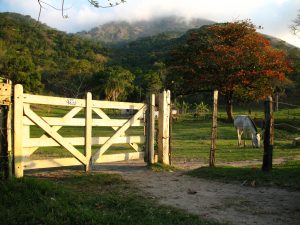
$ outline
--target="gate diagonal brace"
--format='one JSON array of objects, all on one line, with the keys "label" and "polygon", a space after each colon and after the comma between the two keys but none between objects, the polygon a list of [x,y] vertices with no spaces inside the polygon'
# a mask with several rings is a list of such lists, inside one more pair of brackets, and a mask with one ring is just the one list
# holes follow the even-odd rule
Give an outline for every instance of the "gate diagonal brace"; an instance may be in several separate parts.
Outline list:
[{"label": "gate diagonal brace", "polygon": [[[104,113],[103,110],[102,110],[99,108],[93,108],[93,110],[100,118],[108,120],[111,120],[110,117],[106,116],[108,115]],[[129,144],[134,150],[138,152],[139,150],[139,146],[135,143],[129,143]],[[112,127],[112,129],[116,131],[117,130],[120,128],[116,127]],[[123,136],[125,136],[124,133]]]},{"label": "gate diagonal brace", "polygon": [[121,127],[117,130],[115,134],[109,138],[97,152],[96,152],[92,158],[92,160],[94,163],[98,160],[100,156],[104,154],[107,149],[114,143],[114,139],[118,138],[119,137],[138,119],[142,116],[144,112],[147,108],[147,106],[145,105],[130,119]]},{"label": "gate diagonal brace", "polygon": [[35,113],[31,110],[29,105],[24,105],[24,112],[27,117],[34,123],[41,128],[48,134],[49,134],[51,138],[53,138],[56,142],[62,146],[67,150],[77,159],[82,163],[85,165],[87,164],[87,160],[85,156],[77,150],[74,146],[67,142],[66,143],[64,139],[60,134],[59,135],[55,129],[54,129],[47,123]]},{"label": "gate diagonal brace", "polygon": [[[71,119],[81,111],[82,107],[76,107],[72,109],[63,117],[61,118],[64,120],[66,120]],[[29,150],[28,154],[26,155],[28,156],[32,155],[39,147],[31,147]],[[63,127],[61,126],[52,126],[52,129],[55,131],[57,131],[61,129]],[[45,138],[47,138],[47,135],[43,134],[44,135],[40,136],[40,139]]]}]

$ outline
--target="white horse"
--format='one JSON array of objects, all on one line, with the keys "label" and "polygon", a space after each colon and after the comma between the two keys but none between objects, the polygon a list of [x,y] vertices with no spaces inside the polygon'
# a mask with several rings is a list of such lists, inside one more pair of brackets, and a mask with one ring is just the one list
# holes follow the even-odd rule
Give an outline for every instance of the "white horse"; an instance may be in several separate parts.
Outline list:
[{"label": "white horse", "polygon": [[244,148],[245,146],[245,135],[250,132],[252,137],[252,146],[257,148],[260,147],[260,140],[261,138],[253,121],[249,116],[245,115],[238,115],[234,120],[234,125],[237,130],[238,140],[238,144],[240,147],[241,143],[241,138],[244,132]]}]

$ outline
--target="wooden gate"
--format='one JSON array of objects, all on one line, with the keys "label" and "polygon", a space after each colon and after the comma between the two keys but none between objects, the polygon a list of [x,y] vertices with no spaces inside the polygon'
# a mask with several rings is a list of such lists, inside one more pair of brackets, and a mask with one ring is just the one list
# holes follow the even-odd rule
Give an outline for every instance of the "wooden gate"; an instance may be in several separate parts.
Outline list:
[{"label": "wooden gate", "polygon": [[[15,176],[22,177],[24,170],[67,166],[84,165],[87,172],[91,166],[96,163],[118,161],[130,159],[144,159],[143,147],[139,146],[145,142],[145,135],[135,136],[126,136],[126,131],[133,126],[145,126],[144,119],[147,105],[143,103],[115,102],[92,100],[92,96],[89,92],[85,99],[75,99],[45,96],[38,95],[24,94],[22,85],[16,85],[14,96],[14,154]],[[51,146],[61,146],[72,154],[72,158],[56,158],[37,160],[31,160],[30,157],[39,147],[49,147]],[[31,105],[46,105],[66,107],[70,109],[63,117],[47,117],[39,116]],[[58,131],[65,126],[73,126],[84,127],[85,131],[84,136],[78,137],[63,137]],[[136,151],[135,152],[116,154],[111,155],[103,154],[114,144],[127,143]],[[110,118],[103,109],[126,109],[135,113],[128,119]],[[115,132],[111,137],[93,137],[92,130],[95,127],[104,127],[102,126],[112,127]],[[32,137],[30,131],[30,126],[37,126],[43,130],[44,134],[39,137]],[[84,118],[78,118],[79,112],[84,110]],[[93,153],[91,147],[100,146]],[[84,146],[84,151],[79,151],[78,146]]]}]

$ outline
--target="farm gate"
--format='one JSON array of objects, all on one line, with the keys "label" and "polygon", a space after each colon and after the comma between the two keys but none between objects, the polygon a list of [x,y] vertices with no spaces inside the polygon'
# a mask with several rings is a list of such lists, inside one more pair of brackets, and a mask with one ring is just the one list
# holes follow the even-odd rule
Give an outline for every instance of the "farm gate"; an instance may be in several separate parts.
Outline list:
[{"label": "farm gate", "polygon": [[[111,162],[134,159],[144,159],[146,150],[146,159],[152,163],[154,162],[154,140],[149,140],[154,138],[154,127],[153,119],[155,103],[152,100],[150,107],[145,103],[117,102],[93,100],[91,92],[87,94],[85,99],[76,99],[37,95],[27,94],[23,93],[23,86],[18,84],[14,88],[14,127],[13,131],[14,141],[13,151],[14,155],[14,173],[16,177],[22,177],[25,170],[70,166],[84,165],[86,171],[90,170],[91,166],[97,163]],[[66,151],[70,152],[73,157],[43,159],[33,160],[29,158],[39,147],[54,147],[61,146]],[[35,110],[37,106],[44,107],[48,105],[65,108],[68,111],[61,117],[40,116]],[[58,131],[64,127],[76,127],[84,127],[84,135],[77,137],[65,137]],[[134,151],[115,154],[105,154],[110,147],[115,144],[129,144]],[[111,127],[114,132],[110,137],[95,136],[92,129],[98,127]],[[111,117],[107,114],[107,110],[130,110],[132,113],[129,118],[123,118]],[[126,132],[130,127],[143,127],[144,131],[142,135],[127,135]],[[38,137],[31,136],[31,126],[36,126],[42,130],[42,134]],[[164,135],[160,138],[165,141]],[[149,159],[149,154],[152,159]],[[146,123],[146,117],[148,118]]]}]

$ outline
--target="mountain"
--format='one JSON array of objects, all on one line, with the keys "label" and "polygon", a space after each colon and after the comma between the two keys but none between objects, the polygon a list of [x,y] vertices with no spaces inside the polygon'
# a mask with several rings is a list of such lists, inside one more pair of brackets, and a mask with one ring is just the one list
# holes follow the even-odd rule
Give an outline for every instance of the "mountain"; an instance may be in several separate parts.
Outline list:
[{"label": "mountain", "polygon": [[192,19],[188,20],[182,17],[170,16],[171,17],[154,18],[156,19],[138,21],[130,23],[125,21],[113,22],[107,23],[100,26],[94,28],[89,31],[85,31],[77,33],[80,36],[100,41],[107,43],[111,43],[128,42],[136,40],[140,38],[156,35],[161,33],[170,32],[177,33],[177,37],[190,29],[200,27],[204,25],[212,24],[216,22],[204,19]]}]

